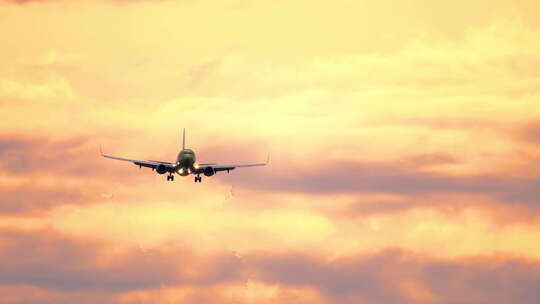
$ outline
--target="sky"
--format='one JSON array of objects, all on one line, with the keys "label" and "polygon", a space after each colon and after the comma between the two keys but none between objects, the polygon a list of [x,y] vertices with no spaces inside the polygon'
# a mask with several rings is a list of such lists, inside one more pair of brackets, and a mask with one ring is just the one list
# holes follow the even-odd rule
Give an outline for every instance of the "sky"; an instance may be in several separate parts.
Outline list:
[{"label": "sky", "polygon": [[[253,1],[239,0],[0,0],[0,283],[0,303],[83,303],[287,304],[538,303],[540,280],[540,4],[535,0],[430,1],[426,0]],[[202,183],[178,176],[173,183],[147,169],[99,157],[99,145],[109,154],[138,159],[174,160],[181,146],[181,128],[187,128],[187,146],[196,151],[199,162],[260,162],[272,155],[269,167],[245,168],[203,179]]]}]

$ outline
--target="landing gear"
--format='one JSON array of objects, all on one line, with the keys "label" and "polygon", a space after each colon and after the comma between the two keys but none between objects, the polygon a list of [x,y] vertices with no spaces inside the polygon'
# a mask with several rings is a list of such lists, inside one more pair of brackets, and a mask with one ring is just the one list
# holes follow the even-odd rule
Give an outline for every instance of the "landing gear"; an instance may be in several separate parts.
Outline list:
[{"label": "landing gear", "polygon": [[168,175],[167,177],[167,181],[174,181],[174,175],[170,174],[172,175]]},{"label": "landing gear", "polygon": [[197,175],[194,179],[194,180],[197,184],[198,181],[199,183],[202,182],[202,177],[198,176]]}]

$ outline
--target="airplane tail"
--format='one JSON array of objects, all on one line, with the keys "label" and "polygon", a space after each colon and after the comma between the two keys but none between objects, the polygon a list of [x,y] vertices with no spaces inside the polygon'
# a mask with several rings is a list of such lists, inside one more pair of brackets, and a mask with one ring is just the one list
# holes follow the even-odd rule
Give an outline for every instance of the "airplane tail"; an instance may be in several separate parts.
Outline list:
[{"label": "airplane tail", "polygon": [[182,149],[185,149],[185,129],[184,127],[183,132],[182,145]]}]

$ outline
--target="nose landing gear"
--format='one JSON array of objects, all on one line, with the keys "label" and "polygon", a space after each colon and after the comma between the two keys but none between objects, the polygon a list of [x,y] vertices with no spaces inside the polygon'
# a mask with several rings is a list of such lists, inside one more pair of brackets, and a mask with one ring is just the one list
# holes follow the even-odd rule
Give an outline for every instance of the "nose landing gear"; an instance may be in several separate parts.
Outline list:
[{"label": "nose landing gear", "polygon": [[174,181],[174,175],[171,174],[167,176],[167,181]]},{"label": "nose landing gear", "polygon": [[202,182],[202,177],[201,177],[197,175],[194,179],[194,180],[197,184],[198,181],[199,183]]}]

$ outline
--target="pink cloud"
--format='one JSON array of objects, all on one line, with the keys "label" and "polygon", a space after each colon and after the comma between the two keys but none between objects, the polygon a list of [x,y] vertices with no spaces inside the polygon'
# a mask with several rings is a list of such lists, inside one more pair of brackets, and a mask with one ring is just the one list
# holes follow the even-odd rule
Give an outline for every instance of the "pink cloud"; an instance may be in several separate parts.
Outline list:
[{"label": "pink cloud", "polygon": [[[397,249],[330,259],[315,253],[292,253],[275,255],[271,253],[251,253],[240,258],[231,253],[222,253],[207,255],[194,254],[191,249],[170,244],[145,251],[135,248],[123,250],[121,254],[114,254],[112,245],[98,240],[74,238],[51,231],[24,232],[15,230],[1,230],[0,235],[0,258],[4,261],[0,266],[0,286],[5,289],[9,286],[30,286],[58,294],[87,293],[108,294],[110,298],[129,292],[157,289],[163,287],[182,287],[196,291],[201,288],[215,291],[227,284],[243,284],[248,280],[285,288],[309,288],[317,290],[323,295],[327,303],[404,303],[413,301],[409,290],[402,287],[412,284],[443,303],[470,302],[509,303],[516,299],[525,304],[537,302],[537,287],[540,282],[540,261],[502,256],[479,256],[471,258],[449,259],[434,258]],[[215,303],[228,303],[229,299],[210,293]],[[203,294],[196,293],[190,298],[199,300]]]}]

